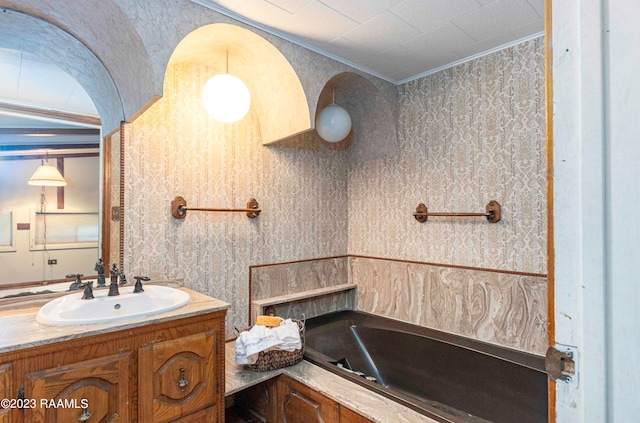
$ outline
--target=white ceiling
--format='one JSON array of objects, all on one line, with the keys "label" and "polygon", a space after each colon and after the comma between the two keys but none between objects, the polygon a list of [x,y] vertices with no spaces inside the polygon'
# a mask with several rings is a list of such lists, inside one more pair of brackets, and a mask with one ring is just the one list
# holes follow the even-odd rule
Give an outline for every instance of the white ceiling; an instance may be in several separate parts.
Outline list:
[{"label": "white ceiling", "polygon": [[[197,3],[392,82],[403,83],[470,59],[541,35],[543,30],[543,0],[241,0],[190,0]],[[2,103],[97,117],[98,113],[90,97],[75,79],[57,67],[25,52],[0,48],[0,128],[51,127],[69,127],[69,122],[64,123],[38,120],[3,112]]]},{"label": "white ceiling", "polygon": [[75,135],[69,131],[60,136],[53,135],[45,137],[30,134],[11,133],[13,128],[70,129],[87,127],[84,125],[78,125],[73,122],[43,117],[37,113],[17,112],[2,105],[19,106],[18,109],[38,111],[51,111],[88,116],[98,117],[98,113],[90,97],[75,79],[58,67],[25,52],[0,48],[0,147],[10,145],[44,144],[51,145],[58,143],[91,143],[99,142],[99,136],[87,135],[85,131],[80,131]]},{"label": "white ceiling", "polygon": [[543,0],[241,0],[191,0],[194,2],[239,20],[395,83],[403,83],[493,51],[543,35]]}]

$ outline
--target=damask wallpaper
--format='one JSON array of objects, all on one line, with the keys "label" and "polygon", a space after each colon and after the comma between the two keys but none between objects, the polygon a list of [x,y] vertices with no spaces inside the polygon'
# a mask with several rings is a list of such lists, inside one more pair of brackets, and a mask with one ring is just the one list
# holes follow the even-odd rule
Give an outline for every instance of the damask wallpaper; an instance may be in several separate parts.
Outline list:
[{"label": "damask wallpaper", "polygon": [[[239,123],[224,126],[210,119],[199,105],[199,94],[211,71],[202,65],[174,64],[167,71],[164,97],[131,124],[131,134],[125,148],[125,269],[157,279],[182,279],[185,286],[232,303],[227,321],[228,337],[233,327],[247,326],[249,266],[349,255],[441,264],[436,273],[444,276],[423,281],[409,277],[405,283],[422,292],[419,306],[411,297],[411,290],[394,290],[394,307],[412,315],[394,317],[433,327],[458,319],[444,330],[540,353],[545,325],[546,221],[543,39],[536,39],[398,87],[398,148],[395,154],[369,155],[367,160],[322,147],[316,151],[261,146],[258,119],[253,111]],[[503,205],[502,221],[492,225],[481,219],[432,219],[420,225],[412,215],[418,203],[425,202],[431,211],[482,211],[489,200],[496,200]],[[263,211],[256,220],[248,219],[244,214],[191,212],[180,222],[170,216],[170,201],[179,194],[192,206],[217,207],[244,207],[249,197],[257,198]],[[380,277],[380,263],[350,260],[350,280],[362,285],[364,294],[394,287],[394,277]],[[538,276],[506,277],[503,273],[483,272],[475,280],[448,271],[446,265],[529,273]],[[500,322],[472,319],[476,315],[493,316],[500,309]],[[471,293],[468,302],[456,302],[458,288]],[[373,298],[359,294],[358,302],[374,310]],[[410,273],[406,263],[398,274],[430,274],[431,269]],[[437,305],[424,290],[441,295]],[[465,280],[471,281],[466,289],[458,284]],[[419,317],[416,310],[432,310]],[[471,316],[468,322],[455,316]]]},{"label": "damask wallpaper", "polygon": [[[360,255],[546,274],[546,184],[544,62],[543,38],[539,38],[399,86],[399,155],[360,164],[350,163],[348,186],[349,214],[349,253]],[[419,203],[425,203],[430,211],[455,212],[483,212],[489,200],[495,200],[502,205],[502,220],[494,225],[481,218],[466,219],[432,218],[421,224],[411,216]]]},{"label": "damask wallpaper", "polygon": [[[233,307],[228,311],[227,328],[247,326],[249,265],[342,255],[347,252],[347,162],[344,153],[329,150],[309,151],[263,147],[258,134],[259,122],[252,111],[239,123],[228,125],[218,123],[208,116],[200,104],[200,91],[212,73],[203,65],[177,64],[168,68],[163,97],[131,124],[131,139],[125,147],[125,269],[157,279],[182,279],[185,286],[231,303]],[[251,197],[256,198],[262,211],[257,219],[250,219],[243,213],[215,213],[190,211],[184,220],[175,220],[170,213],[170,202],[177,195],[184,196],[188,206],[244,208]]]}]

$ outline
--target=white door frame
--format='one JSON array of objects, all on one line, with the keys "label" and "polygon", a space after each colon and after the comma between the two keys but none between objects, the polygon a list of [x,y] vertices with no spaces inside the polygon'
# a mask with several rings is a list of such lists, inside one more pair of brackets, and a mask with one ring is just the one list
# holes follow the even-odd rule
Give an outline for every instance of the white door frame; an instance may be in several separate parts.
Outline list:
[{"label": "white door frame", "polygon": [[570,383],[557,382],[556,399],[557,422],[621,422],[638,421],[640,410],[640,278],[636,277],[640,263],[640,75],[640,5],[634,0],[556,0],[552,2],[551,44],[552,48],[553,124],[553,261],[554,311],[555,343],[577,347],[577,377]]}]

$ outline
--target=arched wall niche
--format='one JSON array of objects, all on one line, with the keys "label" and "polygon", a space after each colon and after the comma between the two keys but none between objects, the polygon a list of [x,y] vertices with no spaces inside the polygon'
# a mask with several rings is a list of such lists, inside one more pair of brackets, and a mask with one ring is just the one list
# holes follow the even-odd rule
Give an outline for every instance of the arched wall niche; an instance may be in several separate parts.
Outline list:
[{"label": "arched wall niche", "polygon": [[310,125],[310,114],[303,88],[295,72],[285,57],[269,42],[253,32],[231,24],[215,23],[198,28],[186,36],[177,46],[169,61],[169,65],[177,63],[193,63],[205,65],[212,70],[211,76],[220,73],[227,73],[227,56],[228,58],[228,73],[239,77],[249,88],[252,103],[251,108],[258,118],[262,140],[265,144],[308,129]]},{"label": "arched wall niche", "polygon": [[131,121],[151,103],[157,99],[161,89],[154,89],[150,59],[139,35],[130,20],[113,0],[95,1],[57,0],[54,4],[45,0],[0,0],[0,7],[4,9],[0,15],[0,46],[29,52],[37,56],[45,58],[71,75],[78,81],[92,98],[101,117],[104,135],[118,129],[121,120]]},{"label": "arched wall niche", "polygon": [[[319,94],[315,109],[315,115],[312,121],[312,128],[301,134],[295,134],[274,144],[280,147],[296,148],[310,150],[317,150],[322,146],[334,150],[346,150],[350,161],[357,163],[397,154],[397,130],[395,105],[391,104],[384,93],[368,79],[354,72],[342,72],[336,74],[327,81]],[[315,120],[321,111],[335,99],[335,103],[345,108],[351,116],[352,122],[352,129],[348,136],[342,141],[335,143],[326,142],[318,135],[315,129]]]}]

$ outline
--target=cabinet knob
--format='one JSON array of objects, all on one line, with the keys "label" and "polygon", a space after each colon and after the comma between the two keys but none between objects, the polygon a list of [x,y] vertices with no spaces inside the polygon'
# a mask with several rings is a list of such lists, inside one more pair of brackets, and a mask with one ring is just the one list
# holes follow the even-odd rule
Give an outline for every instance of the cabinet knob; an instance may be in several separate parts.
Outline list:
[{"label": "cabinet knob", "polygon": [[87,408],[82,408],[82,413],[78,416],[77,420],[80,421],[87,421],[92,415],[88,410]]},{"label": "cabinet knob", "polygon": [[180,387],[181,391],[184,391],[185,387],[189,384],[189,381],[185,379],[185,370],[184,368],[180,368],[180,379],[178,382],[178,386]]}]

